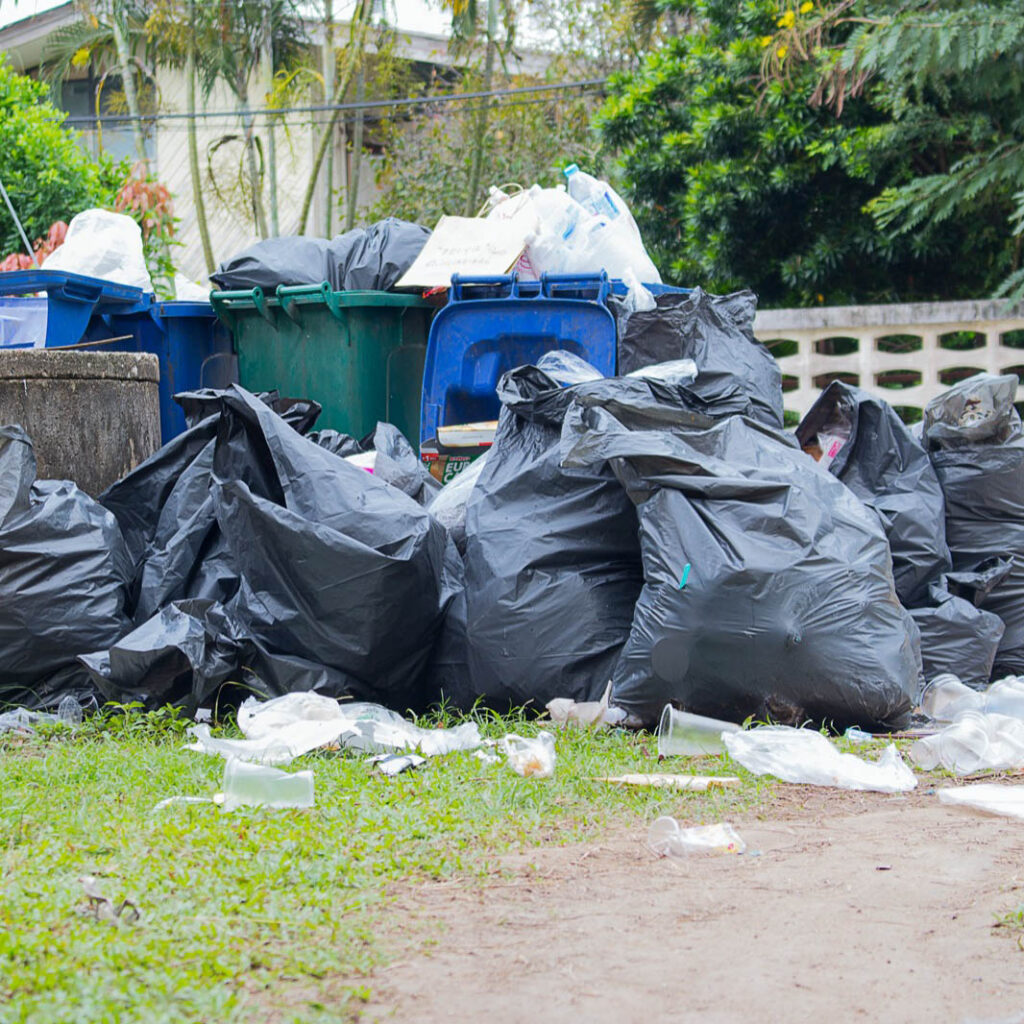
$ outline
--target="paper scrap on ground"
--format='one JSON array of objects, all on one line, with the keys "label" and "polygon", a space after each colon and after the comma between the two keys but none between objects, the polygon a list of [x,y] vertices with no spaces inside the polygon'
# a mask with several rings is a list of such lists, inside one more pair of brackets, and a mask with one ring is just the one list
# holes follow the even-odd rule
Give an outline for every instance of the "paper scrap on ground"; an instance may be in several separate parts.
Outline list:
[{"label": "paper scrap on ground", "polygon": [[939,801],[945,804],[994,815],[1006,816],[1024,820],[1024,786],[989,783],[982,783],[964,787],[942,789],[938,791]]},{"label": "paper scrap on ground", "polygon": [[869,762],[851,754],[841,752],[821,733],[807,729],[798,729],[786,726],[766,726],[746,731],[723,734],[722,738],[730,757],[756,775],[770,774],[790,783],[830,786],[845,789],[891,793],[911,791],[918,784],[912,770],[903,761],[894,744],[886,747],[877,762]]},{"label": "paper scrap on ground", "polygon": [[477,276],[503,275],[509,272],[525,248],[526,238],[522,222],[448,216],[442,216],[420,253],[395,287],[400,288],[446,288],[450,286],[452,275]]},{"label": "paper scrap on ground", "polygon": [[644,787],[665,788],[699,792],[704,792],[710,789],[729,788],[740,786],[740,778],[732,776],[723,776],[719,777],[664,773],[652,773],[648,774],[631,774],[609,777],[597,777],[593,780],[618,784]]},{"label": "paper scrap on ground", "polygon": [[423,729],[378,704],[355,702],[340,703],[336,700],[313,692],[296,692],[263,702],[249,697],[238,710],[238,725],[246,739],[212,738],[208,724],[191,725],[189,732],[195,741],[187,749],[270,765],[287,764],[297,757],[316,749],[336,745],[370,753],[417,751],[426,758],[461,750],[473,750],[482,743],[477,723],[469,722],[451,729]]}]

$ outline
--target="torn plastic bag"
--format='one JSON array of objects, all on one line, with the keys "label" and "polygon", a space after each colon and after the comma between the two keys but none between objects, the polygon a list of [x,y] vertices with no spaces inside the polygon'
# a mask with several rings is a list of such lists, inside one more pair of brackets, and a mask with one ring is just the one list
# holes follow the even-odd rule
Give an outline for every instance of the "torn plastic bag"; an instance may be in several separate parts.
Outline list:
[{"label": "torn plastic bag", "polygon": [[324,430],[310,435],[310,439],[327,450],[344,458],[365,454],[374,454],[372,473],[380,479],[396,487],[422,505],[429,505],[442,487],[421,462],[412,446],[398,428],[391,424],[378,422],[374,431],[358,441],[349,435],[332,430]]},{"label": "torn plastic bag", "polygon": [[698,288],[688,294],[670,293],[657,296],[657,309],[618,316],[618,373],[625,375],[649,365],[684,359],[693,359],[699,372],[693,390],[702,397],[719,405],[722,415],[721,398],[732,393],[736,404],[733,410],[779,428],[783,426],[782,376],[777,363],[767,348],[755,339],[752,331],[757,299],[753,292],[744,291],[722,296],[711,295]]},{"label": "torn plastic bag", "polygon": [[588,362],[571,351],[559,349],[544,353],[537,363],[537,368],[541,370],[561,386],[568,386],[589,381],[601,379],[603,375]]},{"label": "torn plastic bag", "polygon": [[956,571],[971,571],[994,558],[1012,558],[1012,569],[980,602],[981,609],[997,614],[1006,626],[993,669],[995,676],[1024,673],[1024,435],[1014,404],[1018,381],[1015,375],[978,374],[961,382],[927,404],[924,416],[923,439],[943,490],[946,507],[946,536]]},{"label": "torn plastic bag", "polygon": [[653,414],[631,400],[625,386],[639,382],[617,381],[618,396],[577,394],[562,432],[566,466],[595,465],[608,459],[638,508],[645,580],[628,641],[613,673],[612,703],[625,708],[635,722],[653,726],[666,703],[703,715],[738,722],[751,716],[783,722],[830,721],[843,728],[849,725],[896,727],[903,723],[916,695],[920,664],[916,626],[895,597],[888,544],[878,521],[846,487],[803,455],[786,434],[734,415],[705,427],[672,426],[667,406]]},{"label": "torn plastic bag", "polygon": [[413,499],[289,429],[267,406],[235,386],[225,396],[214,457],[212,492],[217,520],[242,581],[226,610],[243,632],[273,655],[298,656],[339,672],[352,695],[403,709],[424,704],[423,670],[451,592],[445,571],[446,533]]},{"label": "torn plastic bag", "polygon": [[[635,509],[607,466],[561,469],[559,447],[562,419],[575,391],[605,384],[602,380],[566,389],[535,367],[524,366],[503,375],[497,389],[503,405],[493,444],[469,500],[466,516],[465,597],[453,607],[433,670],[445,696],[460,708],[469,708],[479,698],[494,709],[531,704],[539,711],[556,696],[581,701],[600,699],[631,623],[634,604],[642,583]],[[459,673],[459,639],[465,642],[465,672]]]},{"label": "torn plastic bag", "polygon": [[219,289],[232,290],[259,287],[272,292],[279,285],[302,285],[329,282],[333,290],[388,290],[398,281],[419,254],[431,232],[425,227],[390,217],[367,228],[358,228],[330,240],[297,236],[284,236],[262,240],[222,263],[210,279]]},{"label": "torn plastic bag", "polygon": [[999,616],[976,607],[993,588],[1001,582],[1013,568],[1009,559],[1000,559],[985,570],[974,573],[948,573],[928,587],[928,604],[910,611],[919,628],[924,676],[927,681],[942,673],[951,673],[970,686],[983,687],[989,683],[996,655],[1005,628]]},{"label": "torn plastic bag", "polygon": [[[927,454],[887,402],[840,381],[830,383],[795,430],[799,446],[813,454],[866,505],[878,514],[891,547],[896,593],[905,606],[911,607],[925,598],[928,584],[952,567],[945,536],[945,511],[941,488]],[[847,439],[834,453],[825,451],[818,442],[841,424],[847,431]]]},{"label": "torn plastic bag", "polygon": [[77,666],[76,655],[110,645],[131,627],[124,610],[132,565],[115,517],[69,481],[35,481],[36,463],[30,439],[20,426],[0,427],[0,592],[7,596],[0,606],[0,649],[3,653],[0,687],[1,701],[37,706],[51,703],[62,694],[90,691],[85,674]]}]

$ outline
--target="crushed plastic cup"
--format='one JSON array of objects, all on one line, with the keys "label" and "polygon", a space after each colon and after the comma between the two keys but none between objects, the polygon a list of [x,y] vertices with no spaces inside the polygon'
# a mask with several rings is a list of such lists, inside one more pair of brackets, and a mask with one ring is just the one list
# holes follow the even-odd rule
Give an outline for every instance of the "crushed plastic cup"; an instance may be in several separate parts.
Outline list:
[{"label": "crushed plastic cup", "polygon": [[990,738],[985,716],[977,711],[964,711],[951,726],[934,735],[915,742],[909,752],[911,758],[921,769],[930,770],[942,766],[958,774],[968,774],[988,766],[989,760],[987,756]]},{"label": "crushed plastic cup", "polygon": [[658,818],[652,825],[648,833],[648,845],[657,855],[677,858],[682,858],[695,854],[721,853],[740,854],[746,850],[746,844],[731,824],[727,823],[699,826],[683,829],[673,817],[664,816]]},{"label": "crushed plastic cup", "polygon": [[951,673],[943,673],[934,677],[922,691],[920,702],[921,711],[930,718],[937,721],[952,721],[964,711],[981,708],[985,702],[983,695],[967,686],[956,676]]},{"label": "crushed plastic cup", "polygon": [[1024,679],[1014,676],[1009,676],[991,684],[984,694],[986,711],[1018,718],[1024,719]]},{"label": "crushed plastic cup", "polygon": [[81,724],[83,720],[83,710],[77,698],[69,694],[62,698],[58,705],[57,716],[57,721],[60,723],[70,727],[76,726]]},{"label": "crushed plastic cup", "polygon": [[515,734],[508,734],[499,741],[499,749],[506,754],[509,764],[516,773],[524,777],[547,778],[553,776],[555,764],[555,747],[554,738],[550,733],[542,731],[534,738],[525,738]]},{"label": "crushed plastic cup", "polygon": [[671,705],[666,705],[662,713],[657,731],[658,751],[659,756],[717,754],[726,751],[721,739],[722,732],[736,732],[741,730],[737,724],[677,710]]},{"label": "crushed plastic cup", "polygon": [[223,806],[226,811],[242,806],[264,806],[274,808],[309,808],[314,806],[314,780],[312,770],[288,773],[267,765],[253,764],[230,757],[225,764],[223,779]]}]

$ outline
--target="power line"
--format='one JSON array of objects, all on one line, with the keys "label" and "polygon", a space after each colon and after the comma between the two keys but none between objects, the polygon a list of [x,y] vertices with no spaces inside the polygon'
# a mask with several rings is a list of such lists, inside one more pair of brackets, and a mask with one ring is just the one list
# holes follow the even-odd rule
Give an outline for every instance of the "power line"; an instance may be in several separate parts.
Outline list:
[{"label": "power line", "polygon": [[[396,99],[272,108],[266,107],[249,109],[246,116],[276,118],[284,114],[301,113],[321,113],[337,111],[366,111],[378,109],[392,109],[411,106],[425,106],[559,90],[586,89],[607,86],[608,78],[601,78],[570,82],[426,97],[407,97]],[[133,115],[129,114],[105,116],[97,119],[95,115],[67,117],[63,123],[71,126],[79,124],[95,125],[98,119],[105,124],[128,123],[133,121],[148,122],[179,120],[199,120],[216,117],[236,119],[240,110],[222,111],[171,112]]]}]

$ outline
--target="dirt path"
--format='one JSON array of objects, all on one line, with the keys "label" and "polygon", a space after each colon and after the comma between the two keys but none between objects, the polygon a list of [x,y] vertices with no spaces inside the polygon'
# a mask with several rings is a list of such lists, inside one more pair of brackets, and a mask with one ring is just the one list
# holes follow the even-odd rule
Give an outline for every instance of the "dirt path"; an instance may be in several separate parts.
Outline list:
[{"label": "dirt path", "polygon": [[472,883],[416,886],[393,909],[397,932],[403,915],[442,926],[436,947],[409,955],[373,976],[366,1020],[508,1024],[551,1021],[652,1022],[665,1020],[736,1021],[865,1021],[992,1024],[1024,1023],[1024,953],[1010,930],[993,928],[995,917],[1024,903],[1024,823],[973,815],[941,806],[933,795],[890,797],[789,787],[767,809],[734,822],[748,845],[747,855],[659,861],[644,847],[642,826],[587,846],[545,847],[508,862],[517,879],[482,888]]}]

